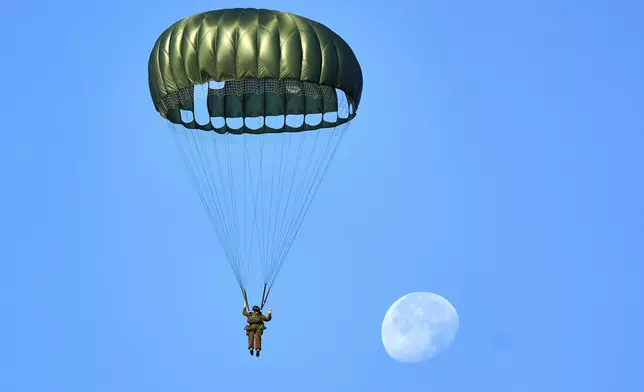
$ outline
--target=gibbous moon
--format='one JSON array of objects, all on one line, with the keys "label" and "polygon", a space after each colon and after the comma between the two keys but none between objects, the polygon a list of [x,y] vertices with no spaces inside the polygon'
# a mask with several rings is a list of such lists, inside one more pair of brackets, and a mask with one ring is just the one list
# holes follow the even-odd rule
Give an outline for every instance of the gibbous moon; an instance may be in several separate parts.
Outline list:
[{"label": "gibbous moon", "polygon": [[382,339],[384,347],[390,357],[399,362],[408,363],[421,362],[432,358],[449,347],[456,335],[459,325],[459,318],[456,310],[451,303],[441,296],[433,293],[423,292],[414,292],[403,296],[393,303],[386,313],[382,325]]}]

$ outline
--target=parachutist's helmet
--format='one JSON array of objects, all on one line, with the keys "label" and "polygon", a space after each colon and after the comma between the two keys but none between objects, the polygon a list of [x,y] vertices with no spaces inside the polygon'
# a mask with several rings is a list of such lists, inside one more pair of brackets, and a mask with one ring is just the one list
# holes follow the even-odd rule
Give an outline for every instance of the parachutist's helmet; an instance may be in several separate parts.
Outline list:
[{"label": "parachutist's helmet", "polygon": [[259,306],[255,305],[252,307],[252,311],[256,312],[260,312],[261,310],[261,308]]}]

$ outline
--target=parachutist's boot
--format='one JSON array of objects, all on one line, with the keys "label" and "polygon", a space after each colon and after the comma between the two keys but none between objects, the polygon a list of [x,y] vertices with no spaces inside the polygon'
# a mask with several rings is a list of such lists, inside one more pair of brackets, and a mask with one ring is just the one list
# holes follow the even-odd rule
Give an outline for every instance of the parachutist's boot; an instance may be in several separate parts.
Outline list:
[{"label": "parachutist's boot", "polygon": [[254,353],[254,350],[252,348],[249,350],[250,352],[251,357]]},{"label": "parachutist's boot", "polygon": [[257,350],[256,353],[256,357],[259,357],[260,355],[260,350]]}]

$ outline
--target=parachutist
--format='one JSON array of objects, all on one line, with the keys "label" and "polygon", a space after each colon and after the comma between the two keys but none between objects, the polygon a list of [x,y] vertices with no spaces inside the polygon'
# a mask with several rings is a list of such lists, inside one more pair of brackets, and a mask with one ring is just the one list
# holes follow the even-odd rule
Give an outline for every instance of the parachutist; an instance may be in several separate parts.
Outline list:
[{"label": "parachutist", "polygon": [[266,327],[263,323],[272,320],[272,311],[269,307],[267,316],[262,314],[260,307],[256,305],[252,307],[252,312],[247,312],[245,303],[242,312],[243,316],[247,317],[247,324],[244,328],[248,337],[248,347],[251,357],[255,351],[256,358],[260,356],[262,336]]}]

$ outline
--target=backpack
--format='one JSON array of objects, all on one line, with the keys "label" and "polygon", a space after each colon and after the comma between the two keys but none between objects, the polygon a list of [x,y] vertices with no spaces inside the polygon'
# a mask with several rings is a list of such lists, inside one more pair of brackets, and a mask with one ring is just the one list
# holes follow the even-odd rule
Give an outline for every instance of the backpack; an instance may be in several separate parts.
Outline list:
[{"label": "backpack", "polygon": [[249,314],[247,318],[247,322],[250,324],[259,324],[263,323],[263,321],[261,315],[258,313],[253,312]]}]

